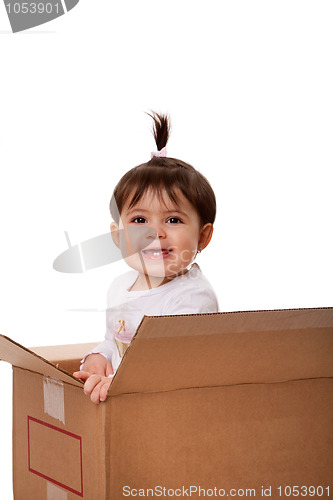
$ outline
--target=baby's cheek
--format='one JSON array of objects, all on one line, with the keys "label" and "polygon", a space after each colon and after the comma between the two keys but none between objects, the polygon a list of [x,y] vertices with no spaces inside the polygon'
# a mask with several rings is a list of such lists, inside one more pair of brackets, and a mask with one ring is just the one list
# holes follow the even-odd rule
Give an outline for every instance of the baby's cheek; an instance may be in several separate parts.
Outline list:
[{"label": "baby's cheek", "polygon": [[165,263],[166,275],[172,274],[178,272],[181,265],[182,264],[178,253],[171,252],[171,253]]},{"label": "baby's cheek", "polygon": [[138,254],[136,254],[128,257],[124,257],[124,260],[128,266],[134,269],[142,272],[142,266],[141,261]]},{"label": "baby's cheek", "polygon": [[185,248],[179,252],[178,259],[179,263],[185,267],[191,263],[194,258],[196,254],[196,252],[191,248]]},{"label": "baby's cheek", "polygon": [[176,254],[174,250],[173,252],[171,252],[168,258],[168,262],[174,263],[175,262],[178,260],[177,253]]}]

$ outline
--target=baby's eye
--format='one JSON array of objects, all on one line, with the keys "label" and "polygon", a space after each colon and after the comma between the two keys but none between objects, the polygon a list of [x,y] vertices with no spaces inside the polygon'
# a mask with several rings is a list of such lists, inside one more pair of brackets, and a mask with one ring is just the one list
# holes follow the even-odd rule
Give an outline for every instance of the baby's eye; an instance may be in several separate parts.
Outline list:
[{"label": "baby's eye", "polygon": [[143,217],[138,216],[140,217],[136,217],[131,220],[131,222],[138,223],[138,224],[142,224],[147,222],[145,218]]},{"label": "baby's eye", "polygon": [[166,221],[169,223],[173,223],[171,224],[178,223],[182,223],[182,220],[180,218],[176,217],[171,217]]}]

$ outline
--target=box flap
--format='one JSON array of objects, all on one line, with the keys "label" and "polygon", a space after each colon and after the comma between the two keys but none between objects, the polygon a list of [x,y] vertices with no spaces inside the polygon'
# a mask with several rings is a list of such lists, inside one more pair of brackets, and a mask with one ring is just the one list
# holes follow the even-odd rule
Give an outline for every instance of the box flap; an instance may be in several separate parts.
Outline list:
[{"label": "box flap", "polygon": [[43,375],[51,377],[76,386],[82,387],[83,383],[61,368],[57,368],[54,364],[5,336],[0,335],[0,359],[12,364],[13,366],[18,367],[42,374]]},{"label": "box flap", "polygon": [[110,387],[109,394],[168,391],[180,389],[249,383],[271,383],[292,380],[333,376],[333,308],[317,308],[313,309],[278,310],[153,317],[144,317],[132,342],[123,359]]},{"label": "box flap", "polygon": [[79,370],[80,362],[87,352],[89,352],[99,344],[97,343],[83,343],[81,344],[72,344],[51,346],[31,347],[30,348],[33,352],[47,360],[50,361],[59,368],[71,374],[75,371]]},{"label": "box flap", "polygon": [[71,344],[48,346],[29,347],[31,348],[29,349],[39,356],[50,361],[54,364],[60,363],[63,361],[77,360],[81,360],[87,352],[89,352],[99,344],[95,342],[93,343]]}]

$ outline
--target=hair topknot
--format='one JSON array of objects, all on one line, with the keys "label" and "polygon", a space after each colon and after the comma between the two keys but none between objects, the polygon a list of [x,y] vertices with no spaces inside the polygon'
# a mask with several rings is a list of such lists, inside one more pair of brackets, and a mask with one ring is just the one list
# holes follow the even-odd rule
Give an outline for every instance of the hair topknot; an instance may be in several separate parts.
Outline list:
[{"label": "hair topknot", "polygon": [[169,138],[170,132],[170,117],[166,114],[162,114],[151,111],[151,113],[147,113],[153,120],[153,133],[155,141],[158,151],[162,150],[167,144]]},{"label": "hair topknot", "polygon": [[[114,190],[110,203],[110,212],[117,224],[124,208],[129,209],[134,207],[145,194],[150,190],[154,193],[163,201],[165,193],[175,205],[181,202],[181,194],[196,208],[201,224],[214,223],[216,212],[216,201],[214,191],[206,178],[190,164],[178,159],[166,156],[153,156],[150,160],[133,168],[123,175]],[[153,119],[153,132],[158,151],[166,147],[170,131],[170,121],[168,115],[151,111],[148,115]]]}]

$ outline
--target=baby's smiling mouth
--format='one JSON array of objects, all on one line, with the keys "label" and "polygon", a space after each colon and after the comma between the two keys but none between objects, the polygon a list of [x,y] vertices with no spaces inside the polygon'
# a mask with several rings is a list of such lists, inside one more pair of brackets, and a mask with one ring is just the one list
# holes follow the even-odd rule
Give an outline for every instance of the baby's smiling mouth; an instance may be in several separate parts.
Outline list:
[{"label": "baby's smiling mouth", "polygon": [[151,260],[155,260],[163,258],[164,259],[168,257],[171,254],[172,250],[168,248],[161,248],[157,247],[159,248],[154,248],[146,249],[142,250],[142,255],[143,253],[144,257]]}]

